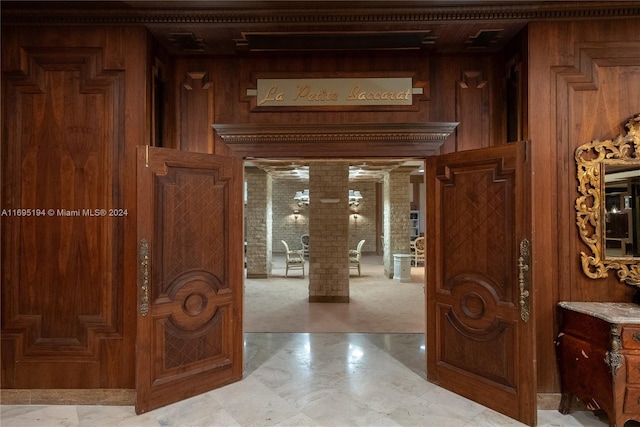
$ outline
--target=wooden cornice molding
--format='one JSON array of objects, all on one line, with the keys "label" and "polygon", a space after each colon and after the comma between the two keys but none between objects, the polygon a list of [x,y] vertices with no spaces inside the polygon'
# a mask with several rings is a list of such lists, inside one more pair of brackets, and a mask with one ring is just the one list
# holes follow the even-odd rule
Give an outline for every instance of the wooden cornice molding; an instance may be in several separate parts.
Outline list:
[{"label": "wooden cornice molding", "polygon": [[587,19],[640,16],[640,2],[634,1],[568,1],[545,3],[535,2],[519,4],[497,5],[460,4],[454,5],[432,5],[428,6],[397,2],[382,6],[376,3],[358,2],[323,2],[319,8],[318,3],[307,5],[303,2],[275,3],[270,7],[260,6],[249,7],[243,3],[234,5],[229,2],[204,2],[204,6],[196,7],[179,6],[174,2],[160,2],[136,7],[122,6],[120,2],[92,2],[90,7],[84,6],[85,2],[74,2],[65,7],[46,6],[35,8],[27,2],[3,2],[2,24],[93,24],[129,25],[178,24],[260,24],[285,24],[398,23],[453,22],[487,20],[494,21],[515,21],[573,19]]},{"label": "wooden cornice molding", "polygon": [[403,156],[416,156],[420,157],[438,154],[440,147],[453,132],[458,124],[454,122],[438,122],[436,123],[354,123],[332,124],[216,124],[212,125],[216,133],[231,150],[246,157],[256,156],[269,156],[276,153],[289,157],[320,157],[332,154],[341,154],[347,156],[357,152],[362,157],[362,148],[372,144],[383,148],[379,154],[386,157]]}]

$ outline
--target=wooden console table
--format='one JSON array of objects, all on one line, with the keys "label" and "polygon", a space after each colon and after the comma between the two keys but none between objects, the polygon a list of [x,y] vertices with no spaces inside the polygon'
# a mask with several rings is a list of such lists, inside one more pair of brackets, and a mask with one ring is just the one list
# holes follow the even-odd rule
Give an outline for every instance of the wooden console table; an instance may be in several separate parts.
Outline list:
[{"label": "wooden console table", "polygon": [[559,411],[564,414],[569,413],[573,396],[578,397],[591,410],[601,409],[607,413],[610,427],[622,427],[627,420],[640,421],[640,305],[624,303],[560,302],[561,328],[557,340],[557,354],[560,372],[562,395]]}]

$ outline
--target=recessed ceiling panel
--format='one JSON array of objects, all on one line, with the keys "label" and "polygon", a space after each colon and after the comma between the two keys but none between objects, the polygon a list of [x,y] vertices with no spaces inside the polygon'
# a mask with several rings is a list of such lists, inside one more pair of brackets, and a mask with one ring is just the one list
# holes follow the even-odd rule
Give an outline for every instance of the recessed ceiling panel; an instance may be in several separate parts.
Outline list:
[{"label": "recessed ceiling panel", "polygon": [[247,33],[243,34],[244,39],[236,40],[237,49],[253,51],[314,51],[357,50],[415,50],[434,45],[435,39],[427,30],[417,32],[354,32],[346,33],[342,32],[332,33]]}]

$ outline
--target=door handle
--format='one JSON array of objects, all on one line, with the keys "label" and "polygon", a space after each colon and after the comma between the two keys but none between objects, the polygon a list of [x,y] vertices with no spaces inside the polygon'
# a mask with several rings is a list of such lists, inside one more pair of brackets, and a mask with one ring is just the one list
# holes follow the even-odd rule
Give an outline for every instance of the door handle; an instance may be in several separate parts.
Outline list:
[{"label": "door handle", "polygon": [[149,248],[148,241],[144,238],[140,240],[139,247],[140,281],[139,286],[140,284],[139,302],[140,300],[139,311],[141,316],[146,316],[149,311]]},{"label": "door handle", "polygon": [[518,259],[519,278],[518,279],[519,283],[520,295],[519,301],[521,318],[525,323],[529,321],[530,317],[530,274],[529,270],[530,256],[530,246],[529,242],[525,237],[520,244],[520,255]]}]

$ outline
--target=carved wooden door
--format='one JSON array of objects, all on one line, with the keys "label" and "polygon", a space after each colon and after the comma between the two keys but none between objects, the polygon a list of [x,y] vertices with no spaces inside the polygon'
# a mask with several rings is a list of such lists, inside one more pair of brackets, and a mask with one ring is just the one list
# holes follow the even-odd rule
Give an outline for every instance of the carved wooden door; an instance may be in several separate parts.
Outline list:
[{"label": "carved wooden door", "polygon": [[242,222],[242,160],[238,159],[158,148],[138,147],[138,193],[137,212],[139,271],[138,314],[136,347],[136,412],[141,413],[240,380],[242,376],[242,289],[243,283]]},{"label": "carved wooden door", "polygon": [[449,154],[427,159],[427,255],[426,270],[427,292],[427,373],[430,381],[529,425],[536,424],[536,383],[534,363],[535,340],[533,322],[530,318],[529,261],[530,197],[526,146],[524,142],[490,148]]}]

